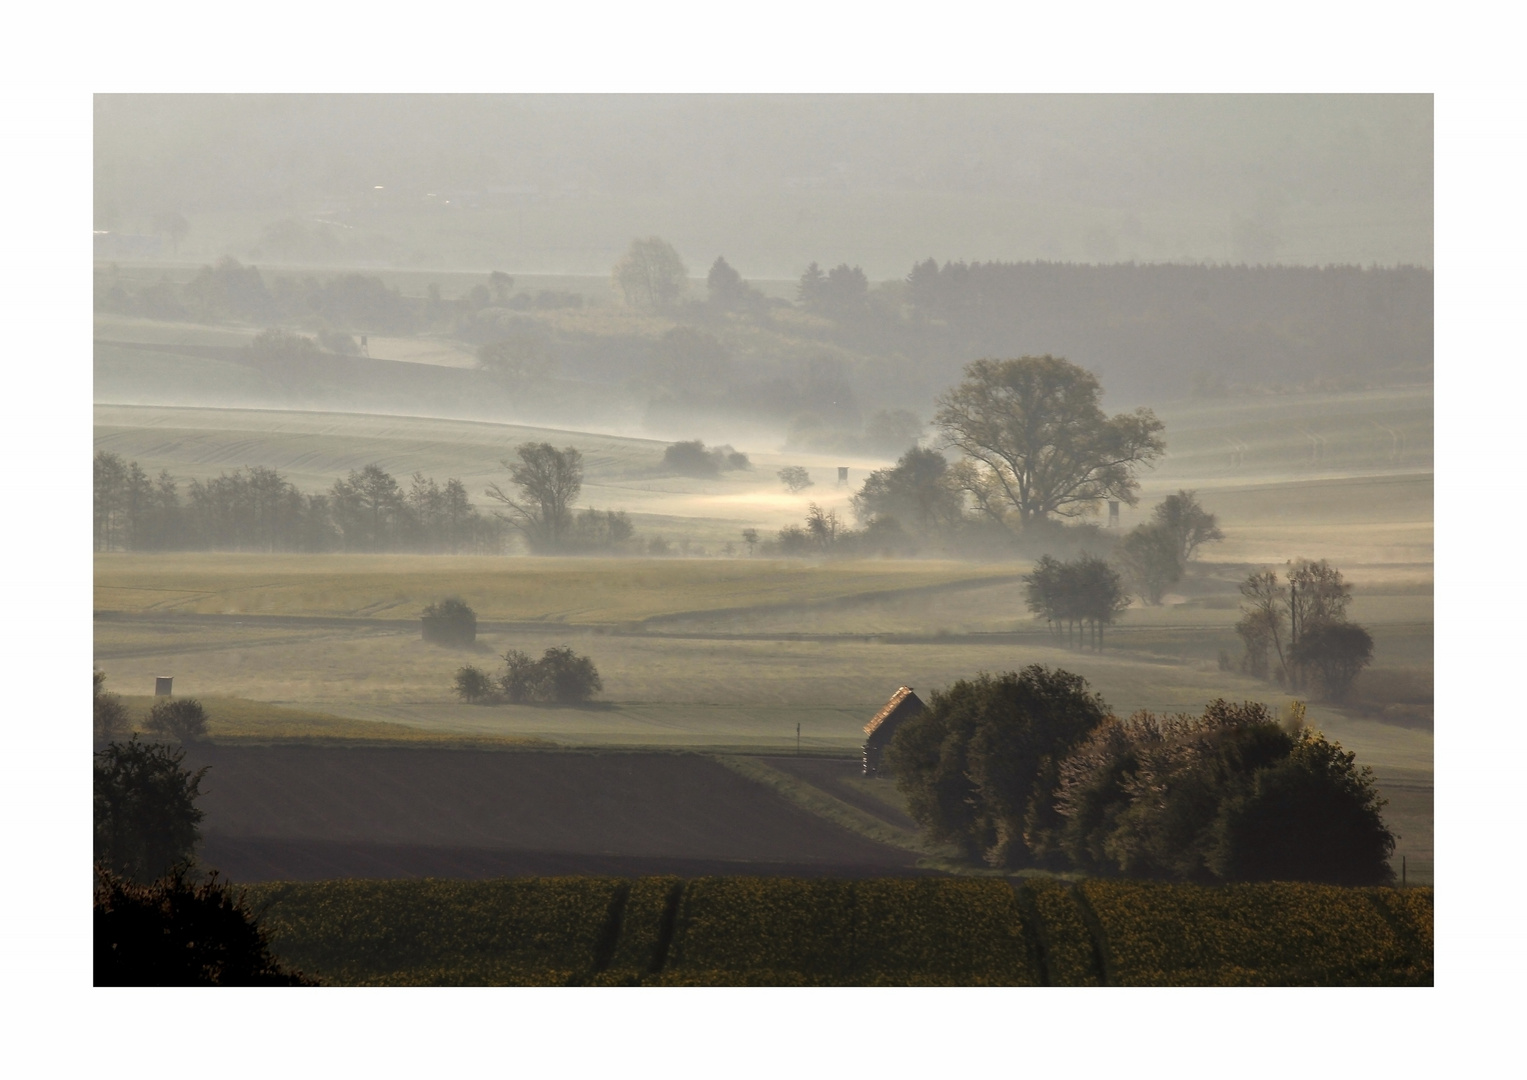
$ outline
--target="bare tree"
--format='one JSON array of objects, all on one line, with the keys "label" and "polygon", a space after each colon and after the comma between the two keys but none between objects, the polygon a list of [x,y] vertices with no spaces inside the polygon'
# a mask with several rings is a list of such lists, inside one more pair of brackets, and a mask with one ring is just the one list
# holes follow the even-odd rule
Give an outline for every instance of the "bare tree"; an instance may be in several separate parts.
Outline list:
[{"label": "bare tree", "polygon": [[547,443],[525,443],[517,447],[518,462],[502,461],[517,492],[512,496],[495,482],[486,489],[486,495],[507,507],[509,512],[498,515],[521,533],[534,553],[561,551],[573,526],[572,506],[581,490],[583,471],[581,452],[570,446],[558,450]]}]

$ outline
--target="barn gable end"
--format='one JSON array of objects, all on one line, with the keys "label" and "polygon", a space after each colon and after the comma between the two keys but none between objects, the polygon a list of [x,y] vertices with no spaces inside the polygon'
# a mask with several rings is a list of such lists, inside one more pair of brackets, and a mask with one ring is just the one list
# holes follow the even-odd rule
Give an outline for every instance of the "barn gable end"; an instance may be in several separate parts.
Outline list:
[{"label": "barn gable end", "polygon": [[863,772],[865,776],[878,776],[883,751],[890,741],[899,725],[922,712],[926,708],[910,686],[901,686],[885,705],[863,728],[867,737],[863,752]]}]

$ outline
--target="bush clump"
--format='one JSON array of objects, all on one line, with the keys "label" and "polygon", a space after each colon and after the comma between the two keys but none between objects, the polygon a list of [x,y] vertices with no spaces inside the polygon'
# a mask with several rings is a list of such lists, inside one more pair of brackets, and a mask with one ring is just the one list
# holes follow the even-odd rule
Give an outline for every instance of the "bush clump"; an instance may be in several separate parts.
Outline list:
[{"label": "bush clump", "polygon": [[681,475],[697,477],[710,477],[725,471],[751,469],[751,464],[746,454],[735,451],[729,444],[707,448],[701,440],[690,440],[669,445],[664,451],[663,466],[667,471]]},{"label": "bush clump", "polygon": [[536,703],[575,704],[584,702],[603,689],[600,677],[591,658],[577,655],[569,646],[548,648],[538,661],[520,650],[510,650],[503,655],[504,667],[496,678],[473,666],[464,666],[456,671],[454,691],[462,701],[479,704],[512,703]]},{"label": "bush clump", "polygon": [[208,731],[208,718],[204,708],[195,698],[185,698],[155,702],[151,709],[145,728],[150,732],[166,736],[181,744],[197,742],[206,736]]},{"label": "bush clump", "polygon": [[477,624],[475,612],[462,599],[451,597],[426,606],[421,616],[422,637],[424,641],[450,646],[466,646],[475,643]]}]

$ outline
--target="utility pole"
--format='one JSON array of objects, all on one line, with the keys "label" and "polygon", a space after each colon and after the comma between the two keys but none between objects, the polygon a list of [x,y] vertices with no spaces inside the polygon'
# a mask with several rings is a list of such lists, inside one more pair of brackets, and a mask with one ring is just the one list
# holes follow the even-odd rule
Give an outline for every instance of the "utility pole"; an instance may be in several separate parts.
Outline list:
[{"label": "utility pole", "polygon": [[796,726],[796,734],[797,738],[796,755],[799,756],[800,752],[800,744],[801,724],[798,722]]}]

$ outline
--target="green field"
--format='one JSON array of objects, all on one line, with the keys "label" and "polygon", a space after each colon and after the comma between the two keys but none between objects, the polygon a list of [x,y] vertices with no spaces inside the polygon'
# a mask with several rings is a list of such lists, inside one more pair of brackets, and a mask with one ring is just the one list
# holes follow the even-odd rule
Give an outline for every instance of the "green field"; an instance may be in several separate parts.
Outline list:
[{"label": "green field", "polygon": [[1002,880],[922,879],[838,881],[767,878],[562,878],[473,882],[423,881],[336,881],[251,887],[247,892],[281,960],[330,985],[1426,985],[1432,984],[1432,896],[1430,890],[1361,889],[1281,884],[1205,887],[1095,881],[1072,887],[1041,877],[1016,887]]}]

